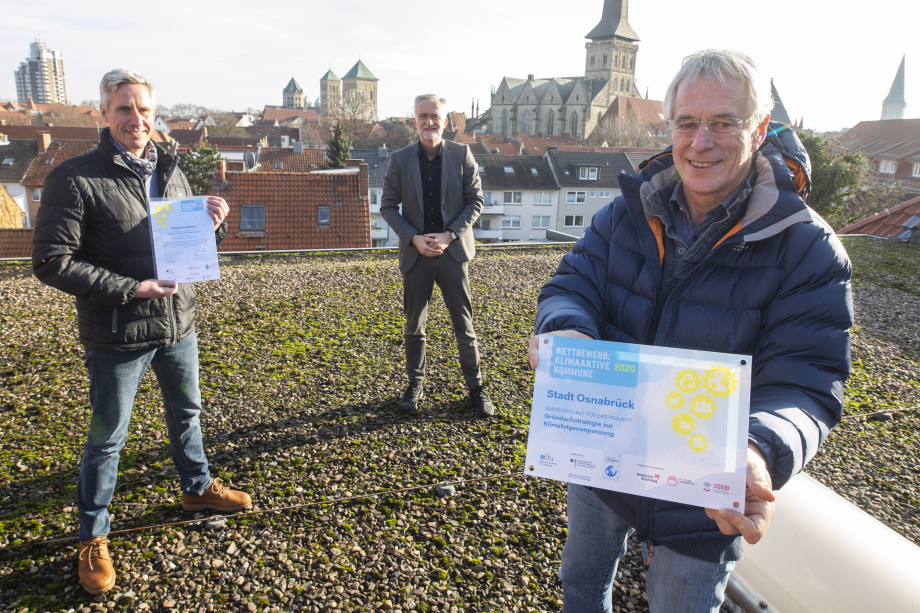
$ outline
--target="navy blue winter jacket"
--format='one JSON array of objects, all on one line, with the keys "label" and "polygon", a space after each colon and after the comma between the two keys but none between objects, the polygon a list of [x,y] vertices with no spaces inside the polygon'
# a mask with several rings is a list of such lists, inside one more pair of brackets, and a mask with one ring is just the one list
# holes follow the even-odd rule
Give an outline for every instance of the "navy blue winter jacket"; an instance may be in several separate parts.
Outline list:
[{"label": "navy blue winter jacket", "polygon": [[[830,227],[802,201],[810,163],[796,137],[783,134],[789,165],[778,148],[765,144],[753,159],[756,173],[742,218],[672,291],[665,303],[653,345],[753,355],[749,437],[764,453],[775,489],[780,488],[812,459],[831,428],[841,420],[844,382],[851,368],[849,330],[853,321],[849,258]],[[594,216],[591,226],[561,262],[555,274],[539,294],[535,333],[576,329],[597,340],[645,343],[662,276],[666,236],[661,219],[652,215],[651,201],[668,202],[679,178],[668,149],[636,175],[620,175],[621,195]],[[700,507],[605,492],[599,497],[615,510],[625,504],[634,511],[638,539],[702,559],[723,558],[730,547],[737,552],[727,559],[740,559],[740,539],[724,536]]]}]

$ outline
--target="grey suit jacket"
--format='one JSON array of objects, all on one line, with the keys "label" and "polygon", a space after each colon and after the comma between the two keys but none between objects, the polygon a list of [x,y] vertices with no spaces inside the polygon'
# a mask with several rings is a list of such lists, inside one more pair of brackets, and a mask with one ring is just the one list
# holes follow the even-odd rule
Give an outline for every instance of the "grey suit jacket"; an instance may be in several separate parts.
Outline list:
[{"label": "grey suit jacket", "polygon": [[[468,145],[442,140],[441,210],[444,226],[441,231],[453,231],[459,238],[451,242],[446,252],[458,262],[467,262],[475,256],[475,245],[472,226],[481,214],[483,199],[478,169]],[[411,241],[415,235],[423,233],[424,217],[420,163],[418,157],[418,141],[391,154],[381,202],[381,215],[399,237],[398,257],[400,270],[406,272],[412,268],[420,254]],[[399,208],[400,202],[403,208],[401,214]]]}]

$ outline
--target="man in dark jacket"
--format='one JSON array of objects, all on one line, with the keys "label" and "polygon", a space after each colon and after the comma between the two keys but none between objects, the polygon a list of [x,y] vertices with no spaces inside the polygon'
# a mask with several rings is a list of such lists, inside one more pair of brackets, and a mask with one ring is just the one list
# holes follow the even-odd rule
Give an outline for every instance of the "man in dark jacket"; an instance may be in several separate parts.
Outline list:
[{"label": "man in dark jacket", "polygon": [[[153,368],[162,392],[171,454],[180,477],[184,509],[232,511],[251,507],[251,499],[247,493],[230,490],[211,478],[203,447],[199,416],[201,408],[197,346],[194,328],[195,294],[193,285],[155,279],[147,206],[147,198],[192,196],[188,181],[177,167],[178,159],[153,143],[154,91],[147,79],[132,71],[118,69],[105,74],[100,85],[101,110],[110,126],[102,131],[97,150],[63,162],[46,179],[36,223],[33,244],[33,271],[40,281],[76,297],[79,336],[85,350],[92,415],[78,482],[79,536],[79,577],[84,589],[93,594],[106,592],[116,583],[107,547],[110,519],[107,509],[115,488],[120,452],[126,440],[136,389],[148,366]],[[207,206],[219,241],[226,232],[227,204],[220,198],[210,197]]]},{"label": "man in dark jacket", "polygon": [[[830,227],[803,202],[809,183],[807,154],[792,132],[774,132],[768,118],[773,105],[769,82],[750,58],[737,52],[706,50],[687,57],[667,91],[664,103],[674,146],[645,163],[639,175],[620,177],[622,196],[596,214],[590,227],[540,293],[535,333],[753,355],[745,509],[718,511],[571,484],[568,493],[569,530],[561,565],[565,611],[610,611],[612,585],[618,559],[626,550],[626,539],[633,534],[642,542],[648,562],[646,578],[651,611],[718,612],[731,568],[743,555],[739,534],[752,545],[763,537],[773,516],[774,491],[800,471],[841,417],[844,381],[849,373],[849,327],[853,324],[849,259]],[[531,339],[529,358],[534,369],[538,361],[536,336]]]}]

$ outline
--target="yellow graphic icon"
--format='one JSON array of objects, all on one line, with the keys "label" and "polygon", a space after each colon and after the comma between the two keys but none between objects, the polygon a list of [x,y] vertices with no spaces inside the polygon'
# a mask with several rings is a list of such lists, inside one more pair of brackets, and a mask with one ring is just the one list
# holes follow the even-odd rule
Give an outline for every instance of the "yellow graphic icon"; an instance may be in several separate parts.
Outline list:
[{"label": "yellow graphic icon", "polygon": [[703,420],[711,418],[716,413],[716,404],[714,399],[709,396],[700,394],[691,398],[689,409],[692,414],[697,418]]},{"label": "yellow graphic icon", "polygon": [[674,410],[678,410],[684,407],[685,402],[685,398],[683,393],[679,391],[674,391],[666,395],[665,401],[668,407]]},{"label": "yellow graphic icon", "polygon": [[680,435],[686,435],[691,434],[694,428],[695,424],[693,417],[689,414],[685,413],[681,413],[672,418],[672,426],[675,432]]},{"label": "yellow graphic icon", "polygon": [[703,436],[699,434],[693,434],[689,439],[689,446],[694,452],[701,453],[708,447],[708,443],[707,439]]},{"label": "yellow graphic icon", "polygon": [[153,216],[157,224],[162,226],[164,228],[168,228],[166,221],[167,221],[168,215],[172,210],[172,206],[169,202],[165,204],[156,206]]},{"label": "yellow graphic icon", "polygon": [[689,369],[684,369],[678,372],[675,383],[678,389],[686,393],[691,393],[699,391],[701,386],[700,378],[696,371]]},{"label": "yellow graphic icon", "polygon": [[728,368],[718,365],[714,365],[705,371],[702,381],[703,386],[714,396],[718,398],[723,398],[728,396],[737,390],[738,382],[734,374]]}]

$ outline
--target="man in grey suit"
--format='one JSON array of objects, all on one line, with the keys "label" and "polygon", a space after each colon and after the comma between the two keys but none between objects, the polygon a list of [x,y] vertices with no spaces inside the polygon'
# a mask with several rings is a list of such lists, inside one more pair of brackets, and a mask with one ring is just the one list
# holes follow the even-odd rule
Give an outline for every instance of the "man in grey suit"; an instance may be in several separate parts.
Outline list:
[{"label": "man in grey suit", "polygon": [[476,255],[472,226],[483,208],[483,197],[476,164],[467,145],[441,140],[442,133],[447,124],[444,99],[428,93],[415,99],[415,123],[419,136],[419,141],[392,154],[381,200],[381,215],[400,238],[398,254],[404,289],[406,365],[409,385],[399,400],[400,409],[413,411],[424,395],[426,341],[425,328],[434,283],[438,284],[450,315],[457,342],[462,371],[474,410],[481,418],[494,416],[494,406],[483,386],[478,348],[472,321],[472,305],[467,263]]}]

